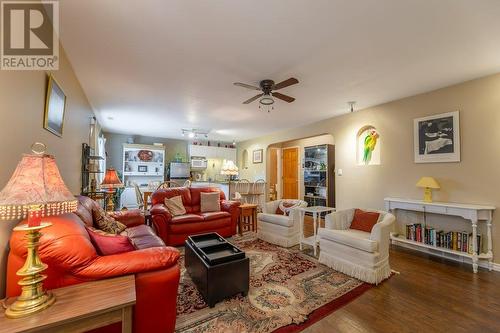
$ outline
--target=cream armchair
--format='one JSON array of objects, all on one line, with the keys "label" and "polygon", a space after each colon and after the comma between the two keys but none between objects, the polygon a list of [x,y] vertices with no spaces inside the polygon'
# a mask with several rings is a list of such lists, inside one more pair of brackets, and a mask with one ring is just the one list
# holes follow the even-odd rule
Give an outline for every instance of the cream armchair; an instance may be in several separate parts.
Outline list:
[{"label": "cream armchair", "polygon": [[[263,212],[257,215],[257,221],[258,225],[257,230],[257,237],[260,239],[273,244],[284,247],[290,247],[298,244],[300,233],[300,212],[295,208],[308,206],[306,202],[301,200],[294,200],[287,199],[283,200],[277,200],[265,203],[263,206]],[[287,215],[276,214],[276,211],[282,201],[290,202],[295,204],[295,206],[285,211]]]},{"label": "cream armchair", "polygon": [[354,209],[349,209],[336,212],[326,215],[325,220],[325,228],[319,228],[318,234],[320,246],[320,251],[319,262],[348,275],[369,283],[376,284],[389,277],[391,273],[389,262],[390,233],[392,229],[395,219],[394,215],[381,211],[375,211],[381,214],[378,220],[372,229],[370,233],[353,229],[349,229],[354,215]]}]

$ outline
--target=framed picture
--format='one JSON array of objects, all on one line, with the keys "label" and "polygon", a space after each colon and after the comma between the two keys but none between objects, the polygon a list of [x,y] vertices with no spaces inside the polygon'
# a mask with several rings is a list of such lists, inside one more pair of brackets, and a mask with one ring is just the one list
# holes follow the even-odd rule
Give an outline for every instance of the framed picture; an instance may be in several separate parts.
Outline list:
[{"label": "framed picture", "polygon": [[255,164],[264,162],[263,161],[263,149],[253,150],[253,163]]},{"label": "framed picture", "polygon": [[459,117],[459,111],[446,113],[420,118],[414,119],[414,153],[415,163],[451,162],[460,162],[460,140]]},{"label": "framed picture", "polygon": [[65,111],[66,97],[62,89],[59,85],[55,80],[52,75],[49,75],[48,87],[47,89],[45,109],[44,116],[44,128],[57,136],[62,137],[63,130],[64,116]]}]

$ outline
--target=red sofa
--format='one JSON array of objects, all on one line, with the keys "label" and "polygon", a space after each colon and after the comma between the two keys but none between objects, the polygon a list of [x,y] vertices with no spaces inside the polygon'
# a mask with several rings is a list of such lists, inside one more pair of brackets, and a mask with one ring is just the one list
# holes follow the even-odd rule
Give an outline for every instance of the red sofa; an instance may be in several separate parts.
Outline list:
[{"label": "red sofa", "polygon": [[[166,247],[161,239],[157,237],[151,229],[144,224],[144,215],[138,210],[114,213],[114,217],[128,227],[124,232],[131,240],[137,250],[108,256],[99,256],[90,239],[85,226],[93,226],[92,211],[98,207],[96,202],[86,197],[78,197],[79,203],[77,212],[43,219],[49,221],[54,225],[44,229],[40,242],[39,253],[42,261],[49,265],[45,273],[49,276],[44,282],[45,289],[51,289],[96,280],[131,274],[135,274],[136,300],[134,311],[134,333],[173,332],[175,327],[176,311],[176,302],[180,273],[178,264],[179,251],[171,247]],[[16,273],[24,263],[26,256],[26,241],[22,232],[13,232],[10,241],[10,252],[8,257],[7,278],[7,296],[17,296],[22,291],[17,283],[19,279]],[[94,332],[120,332],[121,325],[114,324]]]},{"label": "red sofa", "polygon": [[[225,237],[229,237],[236,234],[237,221],[240,213],[239,202],[225,200],[225,194],[217,188],[207,187],[196,188],[178,187],[157,190],[152,195],[152,205],[151,214],[154,226],[158,234],[167,245],[174,246],[182,245],[189,235],[211,232],[216,232]],[[200,192],[220,192],[221,211],[202,213],[200,211]],[[164,203],[165,198],[171,198],[178,195],[182,196],[183,204],[186,210],[186,215],[172,217]]]}]

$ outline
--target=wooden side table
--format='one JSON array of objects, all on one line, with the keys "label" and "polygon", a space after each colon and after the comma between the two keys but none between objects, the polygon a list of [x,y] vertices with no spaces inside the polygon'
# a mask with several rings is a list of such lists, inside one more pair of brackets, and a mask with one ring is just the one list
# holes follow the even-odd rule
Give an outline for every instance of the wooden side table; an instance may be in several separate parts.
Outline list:
[{"label": "wooden side table", "polygon": [[[53,333],[74,332],[83,332],[122,321],[122,333],[132,333],[132,321],[133,307],[136,301],[135,284],[135,275],[126,276],[83,283],[51,290],[57,301],[47,309],[27,317],[16,319],[9,319],[4,316],[4,309],[0,306],[0,333],[35,332],[49,332]],[[14,299],[7,299],[7,304],[11,303]]]},{"label": "wooden side table", "polygon": [[257,231],[257,210],[258,204],[250,204],[246,203],[241,205],[240,206],[240,215],[238,224],[239,234],[242,235],[244,229],[251,230],[255,232]]}]

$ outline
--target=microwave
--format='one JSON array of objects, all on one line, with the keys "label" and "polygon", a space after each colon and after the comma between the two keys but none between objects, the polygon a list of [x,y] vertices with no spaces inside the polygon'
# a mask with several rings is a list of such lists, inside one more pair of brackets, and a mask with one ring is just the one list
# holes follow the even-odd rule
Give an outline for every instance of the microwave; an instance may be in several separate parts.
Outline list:
[{"label": "microwave", "polygon": [[201,157],[192,157],[191,160],[191,168],[194,169],[206,169],[207,167],[207,161],[205,158]]}]

